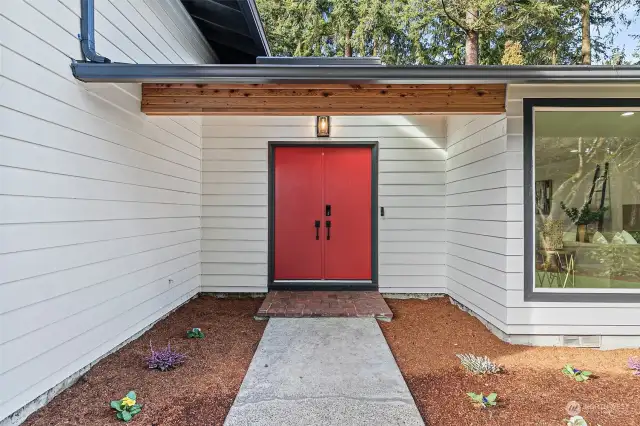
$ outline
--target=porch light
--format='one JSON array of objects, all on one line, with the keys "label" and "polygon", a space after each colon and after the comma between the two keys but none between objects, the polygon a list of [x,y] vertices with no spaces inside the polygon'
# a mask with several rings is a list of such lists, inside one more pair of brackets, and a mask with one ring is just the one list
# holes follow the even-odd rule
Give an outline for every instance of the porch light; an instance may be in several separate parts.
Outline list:
[{"label": "porch light", "polygon": [[317,116],[316,124],[317,136],[318,137],[329,137],[330,135],[330,117],[328,116]]}]

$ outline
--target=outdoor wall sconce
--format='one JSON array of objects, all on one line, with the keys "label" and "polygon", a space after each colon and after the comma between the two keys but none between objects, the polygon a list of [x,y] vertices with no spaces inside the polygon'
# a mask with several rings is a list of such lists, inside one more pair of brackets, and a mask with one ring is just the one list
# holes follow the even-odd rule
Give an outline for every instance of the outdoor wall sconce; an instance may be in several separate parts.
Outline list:
[{"label": "outdoor wall sconce", "polygon": [[318,137],[329,137],[330,135],[330,117],[328,116],[317,116],[316,124],[317,136]]}]

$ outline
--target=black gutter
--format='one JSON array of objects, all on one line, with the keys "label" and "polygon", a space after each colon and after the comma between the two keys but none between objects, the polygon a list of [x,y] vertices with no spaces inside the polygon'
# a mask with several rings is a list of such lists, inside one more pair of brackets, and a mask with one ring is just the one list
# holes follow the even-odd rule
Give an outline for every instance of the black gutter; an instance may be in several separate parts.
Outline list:
[{"label": "black gutter", "polygon": [[221,65],[217,64],[203,65],[123,64],[117,63],[109,64],[73,63],[72,68],[75,78],[85,82],[138,82],[173,83],[236,83],[243,84],[276,83],[329,83],[362,84],[435,84],[460,83],[464,84],[548,82],[559,83],[604,82],[609,83],[640,82],[640,67],[636,66],[410,66],[402,67],[398,66],[286,65]]},{"label": "black gutter", "polygon": [[111,62],[108,58],[98,55],[95,50],[94,6],[94,0],[81,0],[81,32],[80,36],[82,52],[85,58],[85,61],[94,63],[107,64]]}]

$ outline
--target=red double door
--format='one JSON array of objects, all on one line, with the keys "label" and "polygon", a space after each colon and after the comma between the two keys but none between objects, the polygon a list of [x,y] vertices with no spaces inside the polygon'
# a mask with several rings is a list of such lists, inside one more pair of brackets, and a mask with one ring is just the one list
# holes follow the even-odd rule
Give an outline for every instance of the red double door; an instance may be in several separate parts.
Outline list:
[{"label": "red double door", "polygon": [[371,158],[372,152],[370,147],[276,147],[274,153],[275,182],[274,189],[275,215],[274,280],[370,280],[372,276],[371,253]]}]

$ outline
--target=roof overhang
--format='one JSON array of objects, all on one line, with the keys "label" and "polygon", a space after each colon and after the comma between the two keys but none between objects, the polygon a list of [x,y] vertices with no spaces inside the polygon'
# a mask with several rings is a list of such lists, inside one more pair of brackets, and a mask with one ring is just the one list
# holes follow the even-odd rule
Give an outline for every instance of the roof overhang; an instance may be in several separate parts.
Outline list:
[{"label": "roof overhang", "polygon": [[528,83],[611,83],[640,82],[640,67],[636,66],[392,66],[370,65],[294,65],[288,64],[214,65],[132,64],[111,63],[107,64],[73,62],[72,67],[74,76],[81,81],[89,82],[186,83],[285,84],[294,83],[389,84],[457,84]]},{"label": "roof overhang", "polygon": [[181,0],[184,7],[211,47],[215,51],[220,63],[227,64],[253,64],[258,56],[270,55],[269,47],[256,4],[254,0]]}]

